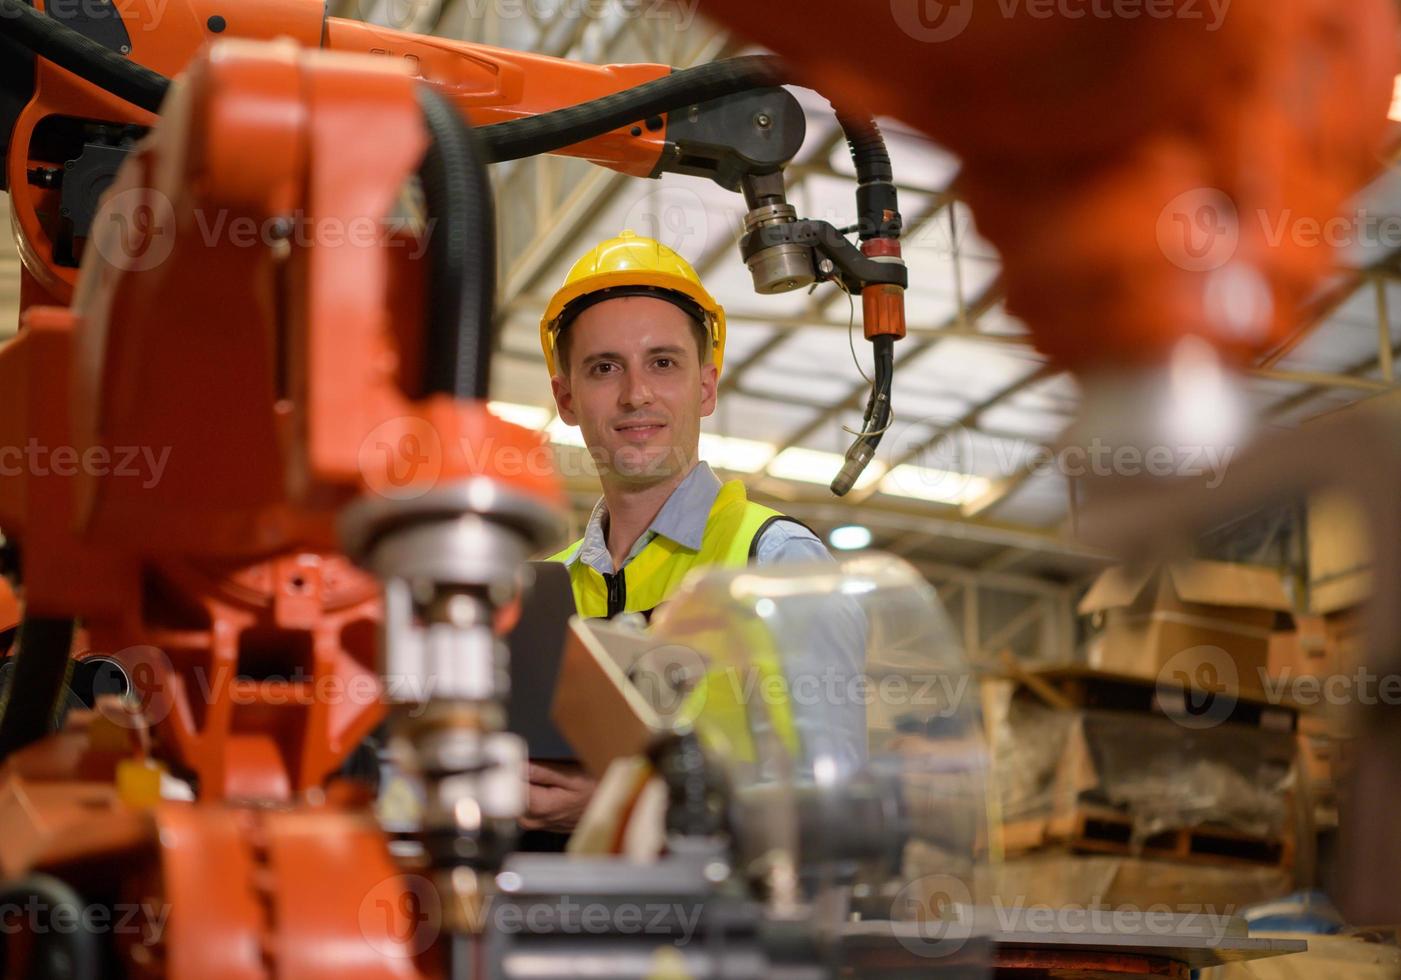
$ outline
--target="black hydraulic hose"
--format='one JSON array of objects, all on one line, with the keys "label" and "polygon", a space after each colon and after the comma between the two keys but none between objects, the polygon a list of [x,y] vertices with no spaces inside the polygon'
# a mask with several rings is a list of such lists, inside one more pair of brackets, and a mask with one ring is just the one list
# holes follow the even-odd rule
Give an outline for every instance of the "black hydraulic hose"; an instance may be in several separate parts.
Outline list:
[{"label": "black hydraulic hose", "polygon": [[0,0],[0,32],[41,57],[143,109],[157,113],[170,84],[169,79],[110,50],[69,27],[47,16],[20,0]]},{"label": "black hydraulic hose", "polygon": [[429,255],[427,323],[424,384],[426,394],[442,393],[469,400],[485,399],[488,395],[495,284],[495,224],[491,190],[476,137],[463,118],[446,99],[427,86],[421,86],[419,99],[431,140],[419,170],[428,215]]},{"label": "black hydraulic hose", "polygon": [[872,459],[890,423],[892,416],[891,398],[893,382],[893,349],[895,338],[892,334],[877,335],[872,341],[875,363],[874,383],[865,413],[863,429],[845,455],[845,464],[830,486],[831,491],[838,496],[844,496],[849,492]]},{"label": "black hydraulic hose", "polygon": [[898,238],[900,230],[897,191],[893,182],[893,171],[887,147],[875,120],[868,116],[856,115],[837,110],[837,119],[847,141],[858,180],[857,196],[858,218],[856,229],[862,242],[877,237]]},{"label": "black hydraulic hose", "polygon": [[64,692],[74,630],[74,620],[26,616],[19,628],[14,670],[4,696],[3,714],[0,718],[0,760],[47,735],[57,707]]},{"label": "black hydraulic hose", "polygon": [[[98,934],[89,926],[88,914],[81,896],[68,883],[49,875],[35,873],[0,885],[0,907],[20,912],[20,923],[6,922],[4,932],[8,937],[23,933],[30,941],[23,977],[36,980],[97,980],[102,960]],[[56,919],[60,909],[69,925],[60,925]],[[37,921],[28,921],[26,915],[34,915]]]},{"label": "black hydraulic hose", "polygon": [[[782,84],[788,79],[779,59],[769,55],[748,55],[684,69],[624,91],[575,106],[483,127],[477,133],[487,162],[500,162],[559,150],[654,115],[744,91]],[[92,83],[140,107],[156,112],[169,87],[171,80],[109,50],[72,29],[38,12],[21,0],[0,0],[0,31],[28,49]]]},{"label": "black hydraulic hose", "polygon": [[749,55],[713,62],[686,69],[589,102],[521,119],[485,126],[479,130],[492,163],[557,151],[651,116],[660,115],[682,107],[754,89],[783,84],[787,79],[780,60],[771,55]]}]

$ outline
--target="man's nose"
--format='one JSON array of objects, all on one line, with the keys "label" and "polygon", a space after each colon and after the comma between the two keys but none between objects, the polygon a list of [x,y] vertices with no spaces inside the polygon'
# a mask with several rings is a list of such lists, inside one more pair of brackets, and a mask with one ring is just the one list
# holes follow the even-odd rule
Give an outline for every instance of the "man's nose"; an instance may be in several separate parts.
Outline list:
[{"label": "man's nose", "polygon": [[653,401],[653,393],[643,373],[638,371],[631,371],[622,389],[622,399],[625,406],[629,408],[634,408],[649,404]]}]

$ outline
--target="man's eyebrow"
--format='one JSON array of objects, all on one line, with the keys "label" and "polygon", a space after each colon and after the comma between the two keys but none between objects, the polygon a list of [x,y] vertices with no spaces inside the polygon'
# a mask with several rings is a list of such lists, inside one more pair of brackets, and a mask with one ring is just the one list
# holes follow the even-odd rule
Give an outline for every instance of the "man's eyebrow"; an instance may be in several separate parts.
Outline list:
[{"label": "man's eyebrow", "polygon": [[[603,360],[614,360],[621,361],[625,359],[623,354],[611,351],[601,351],[583,357],[582,365],[586,365]],[[649,348],[647,352],[648,356],[653,356],[659,354],[669,354],[673,355],[684,354],[686,350],[685,345],[662,345]]]}]

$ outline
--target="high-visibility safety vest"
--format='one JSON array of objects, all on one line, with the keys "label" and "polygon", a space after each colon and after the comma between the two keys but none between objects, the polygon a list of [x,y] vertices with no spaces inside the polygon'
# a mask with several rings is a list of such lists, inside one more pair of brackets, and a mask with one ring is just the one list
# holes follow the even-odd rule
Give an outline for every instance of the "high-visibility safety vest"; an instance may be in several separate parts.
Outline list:
[{"label": "high-visibility safety vest", "polygon": [[[791,519],[773,509],[748,500],[742,481],[724,483],[709,513],[700,549],[696,552],[658,534],[619,572],[606,576],[579,560],[569,566],[577,613],[587,618],[610,617],[626,611],[649,615],[676,590],[688,572],[702,566],[743,567],[754,557],[760,537],[773,522]],[[759,688],[745,682],[744,673],[731,666],[717,666],[699,684],[681,713],[691,716],[703,740],[718,746],[734,761],[755,761],[757,754],[750,735],[753,725],[772,729],[790,752],[797,752],[797,737],[787,696],[782,668],[768,636],[747,642],[750,667],[756,672]],[[771,692],[762,705],[747,705],[746,689]],[[582,539],[549,559],[567,562],[582,545]],[[755,716],[756,711],[765,716],[763,721]],[[774,690],[786,692],[773,698]]]},{"label": "high-visibility safety vest", "polygon": [[[753,558],[760,536],[773,522],[791,519],[775,510],[748,500],[743,482],[735,480],[723,484],[710,511],[699,551],[693,551],[663,536],[654,536],[620,572],[604,575],[581,560],[569,566],[577,613],[586,618],[610,617],[626,611],[648,614],[674,593],[687,573],[694,568],[712,565],[733,568],[743,567]],[[583,545],[582,539],[549,558],[553,561],[569,561]]]}]

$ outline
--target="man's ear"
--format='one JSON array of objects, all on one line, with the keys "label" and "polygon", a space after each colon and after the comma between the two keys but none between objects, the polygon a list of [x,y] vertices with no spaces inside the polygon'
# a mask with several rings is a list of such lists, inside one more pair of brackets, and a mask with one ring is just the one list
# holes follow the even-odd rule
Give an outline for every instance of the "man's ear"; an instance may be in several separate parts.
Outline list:
[{"label": "man's ear", "polygon": [[577,415],[574,410],[572,392],[568,378],[557,373],[551,379],[551,388],[559,416],[568,425],[578,425]]},{"label": "man's ear", "polygon": [[700,411],[701,417],[710,417],[716,408],[718,379],[718,373],[715,364],[707,362],[701,365],[700,377],[701,385],[701,398]]}]

